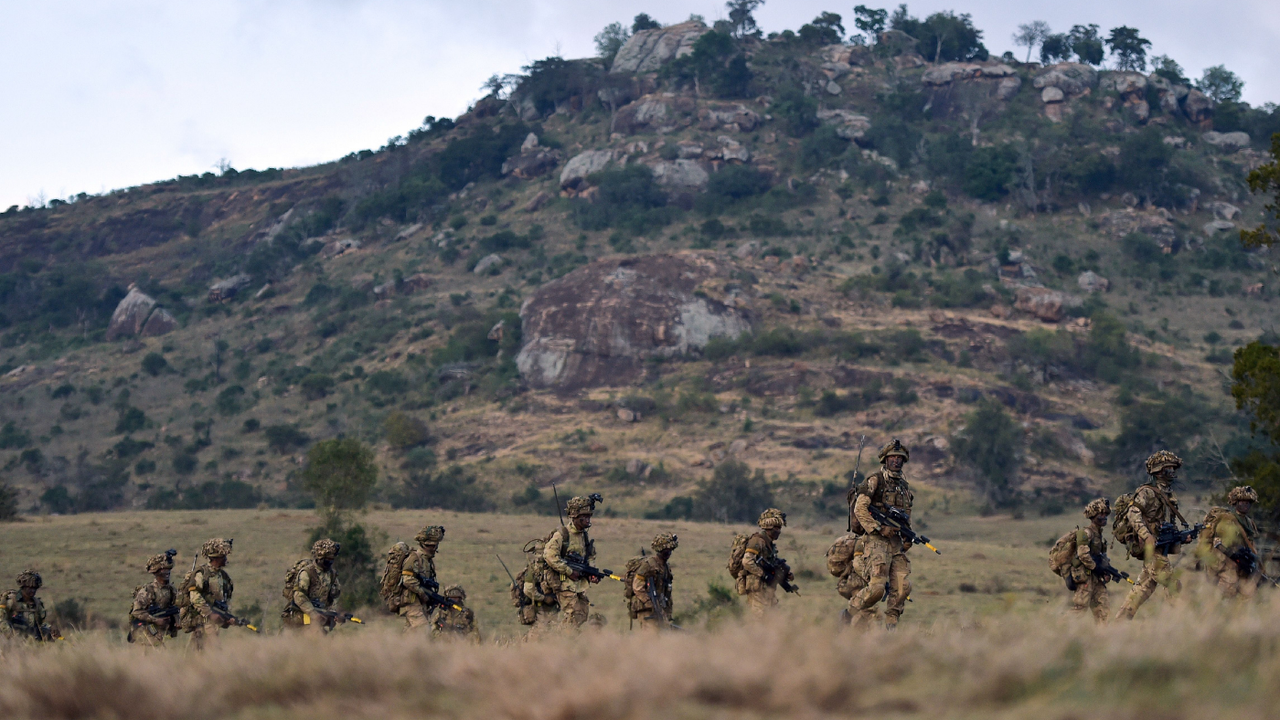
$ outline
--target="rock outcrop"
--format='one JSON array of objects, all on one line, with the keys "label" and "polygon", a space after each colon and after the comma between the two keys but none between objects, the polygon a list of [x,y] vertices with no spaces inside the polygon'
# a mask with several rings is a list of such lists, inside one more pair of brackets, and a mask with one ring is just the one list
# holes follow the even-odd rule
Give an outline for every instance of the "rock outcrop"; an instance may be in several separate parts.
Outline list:
[{"label": "rock outcrop", "polygon": [[507,159],[500,170],[503,175],[509,175],[521,179],[530,179],[541,176],[556,167],[562,159],[561,153],[557,150],[540,147],[536,136],[530,133],[521,148],[521,152]]},{"label": "rock outcrop", "polygon": [[1110,281],[1106,278],[1092,271],[1085,271],[1078,276],[1077,283],[1081,290],[1091,293],[1105,292],[1109,290],[1110,285]]},{"label": "rock outcrop", "polygon": [[640,132],[652,132],[665,133],[693,123],[689,116],[697,107],[693,98],[671,93],[656,93],[643,96],[619,109],[614,115],[611,125],[611,132],[631,135]]},{"label": "rock outcrop", "polygon": [[697,111],[699,129],[711,131],[716,129],[735,130],[741,132],[749,132],[757,128],[761,122],[759,115],[741,103],[725,104],[707,104]]},{"label": "rock outcrop", "polygon": [[922,74],[921,79],[929,98],[929,105],[936,117],[981,119],[999,113],[1004,108],[1004,103],[1014,97],[1020,89],[1022,81],[1013,68],[1003,63],[949,62],[929,68]]},{"label": "rock outcrop", "polygon": [[132,285],[127,295],[118,304],[112,315],[105,335],[108,341],[139,336],[152,337],[166,334],[179,327],[176,320],[168,311],[158,307],[156,300]]},{"label": "rock outcrop", "polygon": [[671,161],[658,161],[652,165],[654,179],[659,185],[676,190],[700,190],[706,187],[709,180],[709,174],[701,162],[691,159],[678,159]]},{"label": "rock outcrop", "polygon": [[1236,150],[1250,145],[1251,139],[1247,132],[1240,131],[1228,132],[1224,133],[1213,131],[1205,133],[1202,137],[1203,141],[1211,145],[1230,151]]},{"label": "rock outcrop", "polygon": [[1066,293],[1041,287],[1019,286],[1016,290],[1016,296],[1015,309],[1032,314],[1039,319],[1046,322],[1059,322],[1065,318],[1068,309],[1082,304],[1080,298]]},{"label": "rock outcrop", "polygon": [[223,302],[232,298],[251,283],[251,277],[247,274],[241,273],[214,283],[209,287],[208,299],[209,303]]},{"label": "rock outcrop", "polygon": [[750,319],[744,312],[716,298],[717,292],[699,292],[705,286],[723,286],[732,267],[729,260],[706,254],[682,253],[602,259],[543,286],[525,302],[520,312],[524,344],[516,359],[522,377],[530,386],[571,391],[587,387],[630,383],[642,375],[646,358],[677,356],[703,348],[712,337],[733,337],[750,330]]},{"label": "rock outcrop", "polygon": [[838,136],[848,140],[854,140],[862,138],[871,127],[870,119],[864,115],[843,109],[821,109],[817,111],[817,118],[825,124],[833,125]]},{"label": "rock outcrop", "polygon": [[657,71],[664,64],[676,58],[692,53],[694,44],[704,34],[710,29],[700,21],[692,20],[686,22],[655,29],[639,31],[629,38],[617,54],[610,69],[610,73],[640,73]]},{"label": "rock outcrop", "polygon": [[1211,124],[1214,105],[1213,101],[1199,90],[1190,90],[1183,101],[1182,106],[1184,114],[1190,122],[1205,127]]},{"label": "rock outcrop", "polygon": [[616,153],[612,150],[589,150],[578,154],[569,160],[561,171],[560,180],[561,187],[565,189],[575,189],[582,185],[588,176],[606,169],[616,158]]},{"label": "rock outcrop", "polygon": [[1055,87],[1061,90],[1068,97],[1078,96],[1098,85],[1098,72],[1087,64],[1065,62],[1046,67],[1033,79],[1033,85],[1038,91],[1046,87]]}]

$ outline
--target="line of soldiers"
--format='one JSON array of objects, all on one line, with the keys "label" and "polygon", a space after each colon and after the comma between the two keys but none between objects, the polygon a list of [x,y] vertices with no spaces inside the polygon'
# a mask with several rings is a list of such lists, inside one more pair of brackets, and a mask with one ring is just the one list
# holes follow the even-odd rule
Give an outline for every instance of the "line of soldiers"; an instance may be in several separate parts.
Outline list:
[{"label": "line of soldiers", "polygon": [[[1253,598],[1263,576],[1256,544],[1259,532],[1249,513],[1259,496],[1250,486],[1236,486],[1227,495],[1228,506],[1208,509],[1203,522],[1192,525],[1183,517],[1172,487],[1183,461],[1173,453],[1162,449],[1149,457],[1145,467],[1151,479],[1132,493],[1120,496],[1115,503],[1116,518],[1112,528],[1115,541],[1126,548],[1130,556],[1142,560],[1143,568],[1115,618],[1132,619],[1159,585],[1174,593],[1181,587],[1175,569],[1182,547],[1197,541],[1194,553],[1198,567],[1206,573],[1206,578],[1228,598]],[[1061,537],[1050,551],[1050,569],[1064,578],[1071,593],[1071,609],[1077,613],[1091,612],[1098,623],[1109,620],[1109,581],[1128,580],[1128,575],[1112,568],[1107,557],[1108,544],[1102,533],[1113,506],[1103,497],[1088,502],[1083,512],[1090,523]]]}]

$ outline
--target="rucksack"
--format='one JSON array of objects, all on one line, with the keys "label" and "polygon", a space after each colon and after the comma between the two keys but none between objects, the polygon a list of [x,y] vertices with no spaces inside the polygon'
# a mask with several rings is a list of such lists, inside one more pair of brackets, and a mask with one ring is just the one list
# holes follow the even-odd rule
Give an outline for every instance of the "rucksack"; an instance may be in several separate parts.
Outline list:
[{"label": "rucksack", "polygon": [[300,574],[310,562],[307,558],[296,562],[286,573],[282,595],[288,602],[292,603],[295,590],[296,590],[298,578]]},{"label": "rucksack", "polygon": [[386,563],[380,579],[379,594],[383,599],[388,610],[393,613],[397,612],[401,606],[401,585],[403,565],[411,551],[407,543],[402,541],[396,543],[388,550]]},{"label": "rucksack", "polygon": [[852,565],[852,561],[856,551],[857,535],[853,534],[848,534],[836,540],[826,553],[827,568],[832,575],[839,578],[844,576],[849,572]]},{"label": "rucksack", "polygon": [[1132,505],[1136,495],[1136,492],[1123,494],[1117,497],[1113,505],[1114,518],[1112,524],[1113,535],[1117,543],[1129,547],[1136,538],[1136,534],[1127,517],[1127,512]]},{"label": "rucksack", "polygon": [[636,574],[640,566],[646,560],[645,556],[641,555],[628,560],[625,566],[624,577],[624,587],[623,591],[624,599],[630,601],[635,595],[633,583]]},{"label": "rucksack", "polygon": [[1077,528],[1063,535],[1054,543],[1049,552],[1049,569],[1056,575],[1063,576],[1064,569],[1069,569],[1077,550]]},{"label": "rucksack", "polygon": [[743,568],[742,563],[750,536],[743,534],[736,534],[733,541],[730,557],[727,568],[731,576],[736,580],[743,574]]},{"label": "rucksack", "polygon": [[184,609],[190,606],[190,594],[194,581],[194,577],[199,569],[193,566],[184,576],[182,582],[175,589],[175,605]]}]

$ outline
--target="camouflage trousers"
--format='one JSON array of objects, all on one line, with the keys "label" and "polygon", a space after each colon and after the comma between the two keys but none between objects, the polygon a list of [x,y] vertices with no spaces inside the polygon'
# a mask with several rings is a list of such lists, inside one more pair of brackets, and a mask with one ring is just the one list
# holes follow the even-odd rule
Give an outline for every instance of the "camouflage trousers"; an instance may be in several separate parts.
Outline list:
[{"label": "camouflage trousers", "polygon": [[889,594],[885,617],[886,628],[896,627],[912,588],[909,578],[911,570],[910,562],[898,538],[888,538],[878,535],[868,535],[865,540],[864,553],[860,563],[867,584],[851,598],[850,609],[859,627],[868,627],[878,614],[878,604]]},{"label": "camouflage trousers", "polygon": [[133,644],[144,647],[159,647],[163,646],[168,635],[168,629],[150,624],[143,624],[137,625],[131,624],[131,626],[128,637]]},{"label": "camouflage trousers", "polygon": [[405,621],[406,625],[405,627],[406,631],[427,630],[430,626],[430,620],[431,610],[418,602],[414,602],[403,606],[399,610],[399,614]]},{"label": "camouflage trousers", "polygon": [[1213,547],[1210,565],[1207,570],[1208,580],[1217,586],[1225,598],[1231,599],[1236,598],[1250,599],[1254,597],[1259,585],[1259,573],[1246,577],[1241,575],[1235,562],[1231,560],[1219,549]]},{"label": "camouflage trousers", "polygon": [[756,619],[763,618],[778,605],[776,585],[765,584],[760,577],[745,573],[737,581],[737,587],[739,594],[745,596],[747,608]]},{"label": "camouflage trousers", "polygon": [[1071,604],[1071,610],[1077,614],[1091,611],[1097,623],[1105,623],[1109,618],[1109,592],[1108,585],[1106,580],[1090,573],[1084,580],[1076,580],[1076,590],[1072,593]]},{"label": "camouflage trousers", "polygon": [[1116,618],[1133,619],[1137,611],[1149,598],[1158,586],[1163,586],[1172,593],[1177,587],[1173,563],[1168,556],[1155,554],[1144,564],[1142,572],[1127,596],[1125,601],[1118,613]]},{"label": "camouflage trousers", "polygon": [[281,614],[283,626],[288,630],[319,635],[333,628],[328,620],[315,613],[310,615],[310,621],[305,620],[305,615],[295,607],[291,607]]},{"label": "camouflage trousers", "polygon": [[577,629],[587,622],[589,615],[590,601],[585,593],[579,593],[572,590],[563,590],[556,593],[557,600],[560,608],[559,618],[562,629]]},{"label": "camouflage trousers", "polygon": [[197,621],[190,630],[191,640],[191,646],[197,650],[201,650],[211,645],[216,643],[222,629],[222,625],[218,623],[212,618],[205,618],[203,622]]},{"label": "camouflage trousers", "polygon": [[560,608],[555,605],[540,604],[535,605],[536,611],[534,622],[530,627],[524,639],[532,640],[552,634],[560,627]]}]

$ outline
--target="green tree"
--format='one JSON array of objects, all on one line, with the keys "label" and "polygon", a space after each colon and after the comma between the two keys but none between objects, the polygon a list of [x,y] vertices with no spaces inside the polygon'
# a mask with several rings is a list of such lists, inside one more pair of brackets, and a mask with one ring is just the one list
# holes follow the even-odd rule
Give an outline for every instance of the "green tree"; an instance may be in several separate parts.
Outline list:
[{"label": "green tree", "polygon": [[610,64],[618,52],[630,37],[631,33],[620,22],[614,22],[604,27],[594,38],[598,56]]},{"label": "green tree", "polygon": [[866,34],[871,42],[875,42],[884,30],[888,16],[888,11],[883,9],[871,9],[864,5],[857,5],[854,9],[855,18],[854,23],[856,28]]},{"label": "green tree", "polygon": [[1264,218],[1264,222],[1251,229],[1241,230],[1241,240],[1244,246],[1249,248],[1270,247],[1280,242],[1280,233],[1277,229],[1277,224],[1280,220],[1280,133],[1272,134],[1270,152],[1272,160],[1250,172],[1247,179],[1251,192],[1255,194],[1275,193],[1273,197],[1264,206],[1264,210],[1270,217]]},{"label": "green tree", "polygon": [[1068,32],[1068,37],[1072,50],[1076,55],[1079,62],[1094,66],[1101,65],[1105,56],[1104,42],[1099,33],[1099,26],[1095,24],[1076,25]]},{"label": "green tree", "polygon": [[729,459],[716,467],[711,479],[700,484],[693,498],[693,518],[698,519],[713,520],[721,522],[752,522],[773,503],[772,494],[762,469],[753,470],[745,463]]},{"label": "green tree", "polygon": [[1166,169],[1174,153],[1173,147],[1163,142],[1163,134],[1153,129],[1149,129],[1128,135],[1121,143],[1119,158],[1119,170],[1120,180],[1146,198],[1151,198],[1164,182]]},{"label": "green tree", "polygon": [[305,467],[302,473],[302,489],[312,496],[322,517],[346,510],[358,510],[364,507],[376,483],[378,474],[373,451],[358,440],[349,438],[337,438],[316,443],[307,453]]},{"label": "green tree", "polygon": [[5,522],[17,520],[18,515],[18,494],[16,490],[6,483],[0,484],[0,522]]},{"label": "green tree", "polygon": [[141,365],[143,370],[153,377],[157,376],[167,368],[168,364],[164,356],[159,353],[153,352],[146,355],[143,359]]},{"label": "green tree", "polygon": [[917,40],[927,59],[933,62],[952,61],[986,60],[990,55],[981,41],[982,31],[975,27],[969,14],[957,14],[947,11],[932,14],[923,21],[909,15],[906,4],[901,4],[891,17],[890,26],[909,35]]},{"label": "green tree", "polygon": [[1196,81],[1195,87],[1217,103],[1235,103],[1240,101],[1244,83],[1236,74],[1221,65],[1206,68],[1200,80]]},{"label": "green tree", "polygon": [[1165,79],[1174,84],[1189,85],[1190,81],[1184,74],[1183,67],[1172,58],[1166,55],[1158,55],[1151,58],[1151,62],[1154,74]]},{"label": "green tree", "polygon": [[818,103],[816,99],[806,95],[797,86],[789,85],[776,95],[770,107],[770,112],[783,121],[789,134],[795,137],[802,137],[816,130],[820,124],[817,117]]},{"label": "green tree", "polygon": [[953,441],[953,453],[957,459],[977,473],[981,490],[990,504],[997,507],[1010,505],[1015,499],[1013,484],[1016,478],[1024,439],[1022,429],[1006,412],[999,402],[990,398],[983,398],[975,410],[967,416],[965,429]]},{"label": "green tree", "polygon": [[646,13],[642,12],[635,16],[631,28],[631,32],[635,33],[647,30],[658,29],[662,27],[660,23],[655,20]]},{"label": "green tree", "polygon": [[1050,26],[1044,21],[1037,20],[1031,23],[1018,25],[1018,32],[1014,33],[1012,38],[1015,45],[1027,47],[1027,62],[1029,62],[1032,51],[1035,46],[1043,42],[1051,33]]},{"label": "green tree", "polygon": [[1041,46],[1040,57],[1042,63],[1046,65],[1069,60],[1073,52],[1068,34],[1052,34],[1044,38]]},{"label": "green tree", "polygon": [[845,32],[841,15],[828,12],[823,12],[810,23],[801,26],[798,33],[802,41],[811,45],[827,45],[841,43]]},{"label": "green tree", "polygon": [[728,11],[728,18],[732,28],[732,35],[739,39],[759,34],[760,30],[753,15],[754,11],[764,4],[764,0],[728,0],[725,4]]},{"label": "green tree", "polygon": [[425,423],[419,419],[399,411],[394,411],[388,415],[384,422],[384,434],[393,448],[403,451],[425,444],[430,440],[430,433]]},{"label": "green tree", "polygon": [[1150,46],[1151,42],[1140,36],[1137,29],[1125,25],[1111,29],[1109,37],[1105,41],[1115,60],[1117,69],[1129,71],[1145,71],[1146,65],[1146,48]]},{"label": "green tree", "polygon": [[1273,519],[1280,519],[1280,347],[1256,341],[1234,351],[1232,375],[1233,383],[1231,390],[1237,408],[1249,414],[1251,431],[1270,440],[1270,449],[1254,449],[1241,457],[1234,458],[1231,464],[1234,475],[1252,485],[1259,494],[1259,502],[1265,513]]}]

